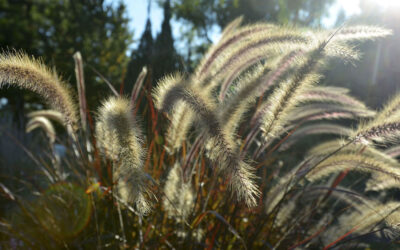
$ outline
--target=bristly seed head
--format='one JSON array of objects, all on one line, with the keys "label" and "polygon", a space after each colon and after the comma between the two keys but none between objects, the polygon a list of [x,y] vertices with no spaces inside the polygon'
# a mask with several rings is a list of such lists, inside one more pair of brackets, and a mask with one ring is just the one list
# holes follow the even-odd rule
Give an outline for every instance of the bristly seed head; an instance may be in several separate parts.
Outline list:
[{"label": "bristly seed head", "polygon": [[98,143],[104,154],[114,161],[113,167],[113,175],[114,183],[117,183],[117,190],[122,199],[128,202],[135,202],[139,214],[147,214],[150,210],[151,203],[144,196],[149,192],[146,183],[146,175],[142,170],[144,151],[142,144],[142,137],[134,116],[129,100],[121,97],[111,97],[103,103],[99,110],[98,119],[96,125],[96,136]]},{"label": "bristly seed head", "polygon": [[0,87],[8,84],[14,86],[32,91],[38,94],[43,98],[56,110],[63,114],[63,118],[66,125],[70,125],[72,128],[77,129],[78,121],[75,104],[73,101],[72,96],[68,87],[57,75],[54,71],[52,71],[43,65],[41,61],[33,59],[22,53],[4,53],[0,55]]}]

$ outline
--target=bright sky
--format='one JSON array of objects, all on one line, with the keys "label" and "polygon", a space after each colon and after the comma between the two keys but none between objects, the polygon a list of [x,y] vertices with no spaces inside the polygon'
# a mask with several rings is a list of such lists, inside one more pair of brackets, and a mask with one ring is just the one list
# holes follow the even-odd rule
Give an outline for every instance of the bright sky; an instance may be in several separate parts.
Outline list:
[{"label": "bright sky", "polygon": [[[134,31],[134,40],[139,39],[144,30],[147,18],[147,12],[148,0],[123,0],[127,6],[128,15],[131,20],[130,24]],[[158,4],[153,0],[151,8],[151,20],[152,24],[153,36],[155,36],[157,32],[159,32],[163,18],[163,12],[161,8],[159,8]]]},{"label": "bright sky", "polygon": [[[147,12],[148,0],[124,0],[127,6],[127,10],[129,17],[131,20],[130,25],[134,32],[134,44],[132,45],[132,49],[137,48],[140,38],[144,30],[147,19]],[[163,19],[163,9],[159,7],[156,0],[152,0],[151,10],[150,17],[152,25],[152,32],[154,37],[160,32]],[[175,39],[180,37],[180,34],[184,28],[182,24],[172,19],[171,22],[173,36]],[[211,40],[216,41],[219,37],[219,29],[214,29],[209,34]],[[179,42],[175,42],[175,46],[178,51],[184,51],[187,45],[183,42],[179,43]]]},{"label": "bright sky", "polygon": [[[132,48],[137,48],[140,38],[144,30],[147,19],[147,12],[148,0],[123,0],[127,6],[128,15],[131,20],[130,25],[134,32],[134,43]],[[163,11],[154,0],[152,1],[150,17],[152,25],[152,29],[153,37],[155,37],[157,33],[161,31],[161,24],[163,20]],[[172,21],[173,35],[175,39],[179,35],[179,31],[178,26],[176,22]]]},{"label": "bright sky", "polygon": [[359,6],[360,2],[360,0],[336,0],[336,3],[334,3],[329,11],[329,16],[323,20],[324,25],[327,27],[332,27],[334,26],[336,22],[336,18],[341,9],[345,10],[346,17],[347,17],[358,14],[362,11],[361,10]]}]

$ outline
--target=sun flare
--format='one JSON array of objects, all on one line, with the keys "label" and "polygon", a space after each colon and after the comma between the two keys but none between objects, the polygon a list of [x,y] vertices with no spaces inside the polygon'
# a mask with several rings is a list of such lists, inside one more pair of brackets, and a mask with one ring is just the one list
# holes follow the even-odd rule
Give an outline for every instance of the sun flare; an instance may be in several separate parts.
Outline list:
[{"label": "sun flare", "polygon": [[372,2],[377,5],[380,6],[385,9],[396,7],[400,7],[400,1],[398,0],[373,0]]}]

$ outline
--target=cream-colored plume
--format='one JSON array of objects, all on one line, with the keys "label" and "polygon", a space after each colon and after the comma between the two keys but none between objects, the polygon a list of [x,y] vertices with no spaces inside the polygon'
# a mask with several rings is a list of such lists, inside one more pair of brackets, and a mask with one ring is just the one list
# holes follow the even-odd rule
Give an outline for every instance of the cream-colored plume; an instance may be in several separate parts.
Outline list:
[{"label": "cream-colored plume", "polygon": [[186,183],[184,182],[182,174],[182,169],[179,164],[175,164],[169,173],[167,179],[165,183],[164,192],[166,197],[163,198],[163,204],[169,218],[173,218],[179,223],[185,222],[188,217],[191,213],[193,209],[194,205],[194,192],[190,182]]},{"label": "cream-colored plume", "polygon": [[73,101],[70,91],[66,84],[57,76],[56,72],[52,71],[42,64],[40,60],[33,59],[22,53],[4,53],[0,55],[0,87],[10,84],[9,85],[32,91],[38,94],[43,98],[56,110],[63,114],[64,124],[72,126],[75,130],[78,125],[78,121],[75,104]]},{"label": "cream-colored plume", "polygon": [[122,199],[128,202],[134,202],[139,213],[146,214],[150,211],[150,203],[145,196],[149,192],[146,183],[146,175],[143,169],[143,155],[145,151],[142,145],[143,144],[142,137],[140,130],[133,114],[132,108],[128,99],[118,97],[111,97],[103,103],[98,112],[98,119],[96,125],[96,136],[98,143],[104,154],[113,160],[113,177],[118,193]]}]

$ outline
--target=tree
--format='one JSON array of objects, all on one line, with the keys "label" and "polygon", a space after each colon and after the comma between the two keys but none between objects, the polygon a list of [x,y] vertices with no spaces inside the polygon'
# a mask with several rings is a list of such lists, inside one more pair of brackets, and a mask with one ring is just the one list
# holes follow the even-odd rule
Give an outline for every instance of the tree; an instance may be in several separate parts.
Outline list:
[{"label": "tree", "polygon": [[[57,70],[75,87],[74,62],[72,56],[77,50],[82,53],[85,66],[85,78],[89,107],[93,110],[99,103],[100,97],[110,94],[108,88],[97,74],[91,69],[92,67],[115,85],[121,83],[127,61],[126,51],[131,41],[131,33],[128,28],[125,5],[121,2],[117,4],[107,3],[103,0],[80,1],[72,0],[51,1],[51,0],[23,1],[1,0],[0,5],[0,30],[0,43],[2,48],[12,48],[18,50],[23,50],[30,54],[43,57],[44,61],[50,65],[57,65]],[[0,95],[8,98],[11,104],[18,102],[15,94],[17,90],[1,90]],[[33,102],[40,102],[35,96],[25,96],[25,100]]]},{"label": "tree", "polygon": [[152,33],[152,26],[150,18],[150,2],[147,9],[148,17],[146,23],[145,29],[140,39],[138,49],[132,51],[131,55],[130,60],[127,67],[127,73],[125,81],[124,88],[128,94],[132,89],[136,79],[141,71],[142,67],[146,66],[151,75],[153,57],[154,43]]},{"label": "tree", "polygon": [[[242,15],[245,23],[252,23],[258,21],[263,21],[276,22],[282,24],[292,23],[291,24],[320,27],[322,19],[327,13],[328,7],[335,1],[333,0],[236,0],[174,0],[172,9],[178,20],[185,21],[193,29],[199,38],[210,45],[211,41],[209,31],[216,27],[222,29],[231,21]],[[200,55],[195,56],[195,60],[200,57],[207,47],[204,43],[190,48],[194,52],[200,52]],[[191,35],[191,32],[186,33]],[[188,45],[190,39],[188,38]]]},{"label": "tree", "polygon": [[175,0],[173,6],[174,13],[180,18],[191,22],[197,27],[205,29],[212,25],[216,24],[223,28],[231,21],[239,16],[243,16],[246,22],[252,22],[261,20],[282,23],[290,23],[315,26],[320,26],[322,17],[326,14],[328,8],[335,0],[299,0],[295,1],[285,0],[212,0],[200,0],[196,1],[188,0]]},{"label": "tree", "polygon": [[[134,83],[142,68],[146,65],[150,73],[148,74],[151,78],[152,85],[154,85],[160,78],[169,73],[171,73],[182,68],[181,59],[174,46],[174,41],[170,22],[172,15],[171,13],[170,0],[166,0],[163,4],[164,14],[161,31],[157,36],[154,42],[153,41],[151,26],[151,22],[148,16],[145,29],[140,39],[138,49],[132,52],[131,59],[128,66],[128,71],[126,81],[125,80],[127,92],[131,90]],[[150,9],[150,3],[149,1],[148,15],[149,17]]]},{"label": "tree", "polygon": [[155,80],[159,80],[166,73],[170,73],[175,71],[181,68],[180,58],[177,53],[174,46],[174,40],[172,36],[172,31],[170,23],[171,13],[170,0],[166,0],[163,7],[164,11],[164,18],[161,31],[158,35],[155,42],[154,53],[153,75]]}]

